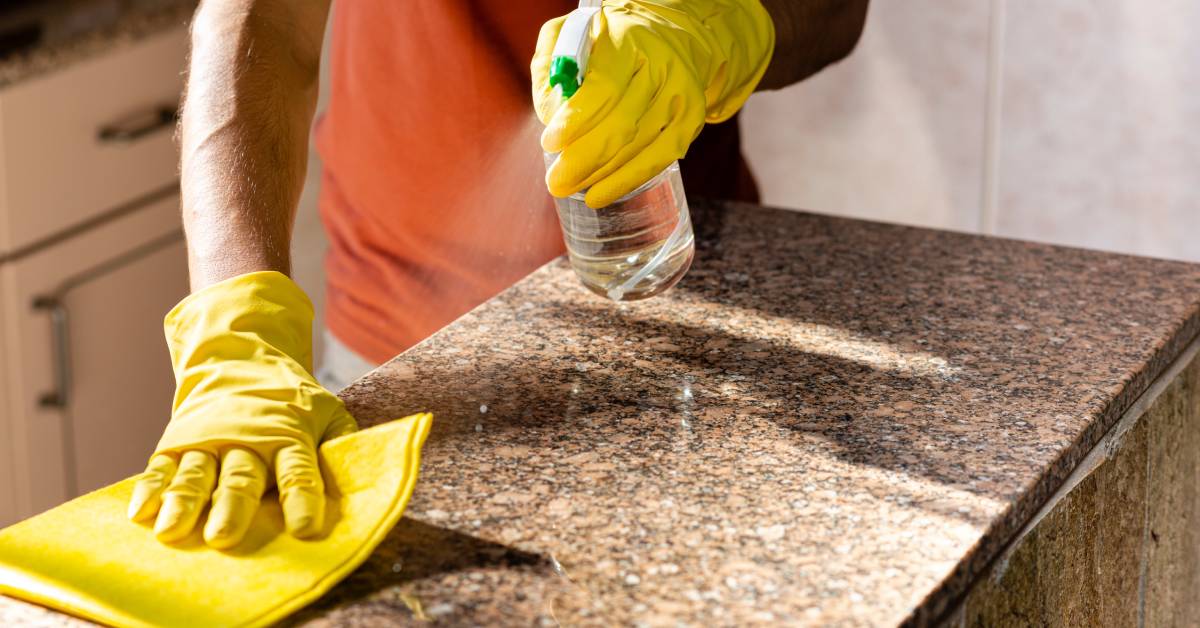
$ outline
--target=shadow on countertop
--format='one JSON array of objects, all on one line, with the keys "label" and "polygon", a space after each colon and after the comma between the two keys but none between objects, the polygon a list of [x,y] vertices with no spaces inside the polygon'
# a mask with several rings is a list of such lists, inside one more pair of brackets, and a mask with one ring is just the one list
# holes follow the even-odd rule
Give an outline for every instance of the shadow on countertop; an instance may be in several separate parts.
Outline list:
[{"label": "shadow on countertop", "polygon": [[[644,528],[654,533],[661,551],[682,552],[689,532],[718,544],[722,524],[790,516],[810,531],[798,549],[835,556],[840,530],[823,528],[822,508],[856,509],[847,489],[869,510],[900,502],[983,531],[950,580],[949,591],[959,589],[1036,509],[1196,332],[1200,271],[1193,265],[743,206],[694,202],[698,242],[694,268],[672,292],[643,302],[613,304],[587,293],[559,259],[344,391],[349,410],[365,425],[427,409],[436,415],[416,507],[451,511],[448,527],[512,532],[503,547],[561,546],[583,537],[630,544]],[[691,519],[677,531],[653,527],[672,519],[652,505],[671,502]],[[604,517],[608,512],[628,512],[631,523]],[[727,549],[753,553],[741,540]],[[593,551],[575,547],[576,558]]]}]

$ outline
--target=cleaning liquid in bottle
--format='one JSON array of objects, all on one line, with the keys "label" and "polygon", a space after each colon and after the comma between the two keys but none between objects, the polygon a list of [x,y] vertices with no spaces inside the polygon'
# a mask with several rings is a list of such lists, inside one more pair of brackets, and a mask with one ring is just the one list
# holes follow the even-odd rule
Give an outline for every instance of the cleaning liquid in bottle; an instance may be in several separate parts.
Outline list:
[{"label": "cleaning liquid in bottle", "polygon": [[[596,293],[616,301],[630,301],[656,296],[676,284],[689,269],[694,255],[694,236],[678,163],[675,162],[643,185],[606,207],[593,209],[584,202],[585,190],[565,198],[554,198],[571,265],[584,286]],[[573,95],[582,81],[591,46],[590,33],[591,22],[599,8],[585,0],[564,22],[553,53],[550,82],[566,99]],[[545,154],[547,168],[558,157],[553,154]]]}]

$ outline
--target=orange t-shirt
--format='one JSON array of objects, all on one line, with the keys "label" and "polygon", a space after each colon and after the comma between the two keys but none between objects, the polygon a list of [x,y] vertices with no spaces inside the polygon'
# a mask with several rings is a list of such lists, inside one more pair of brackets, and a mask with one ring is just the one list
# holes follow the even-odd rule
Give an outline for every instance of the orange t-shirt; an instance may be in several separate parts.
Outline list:
[{"label": "orange t-shirt", "polygon": [[[424,338],[564,251],[553,203],[544,186],[544,167],[539,141],[541,127],[532,111],[528,66],[542,22],[572,10],[577,3],[563,0],[352,0],[334,8],[330,105],[317,127],[316,140],[324,165],[319,208],[328,234],[326,322],[333,334],[365,358],[382,362]],[[724,123],[704,132],[689,152],[713,154],[683,161],[683,175],[690,193],[753,199],[753,183],[738,151],[736,123]],[[727,183],[722,191],[689,171],[688,161],[697,161]]]}]

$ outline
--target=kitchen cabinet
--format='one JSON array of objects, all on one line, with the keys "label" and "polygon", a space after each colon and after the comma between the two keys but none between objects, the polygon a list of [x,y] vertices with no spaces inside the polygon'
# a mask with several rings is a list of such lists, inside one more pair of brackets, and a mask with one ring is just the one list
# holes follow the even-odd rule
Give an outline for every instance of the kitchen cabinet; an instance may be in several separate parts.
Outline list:
[{"label": "kitchen cabinet", "polygon": [[13,449],[16,516],[24,517],[46,509],[72,497],[141,471],[169,415],[173,381],[161,328],[162,317],[187,291],[186,255],[178,222],[178,203],[173,196],[27,258],[0,267],[4,280],[5,338],[10,347],[5,403]]},{"label": "kitchen cabinet", "polygon": [[142,470],[168,417],[174,384],[161,327],[162,316],[187,293],[187,267],[178,206],[177,154],[172,137],[187,48],[187,29],[179,25],[131,42],[122,42],[83,61],[0,89],[0,527]]},{"label": "kitchen cabinet", "polygon": [[18,250],[59,235],[65,230],[106,218],[131,201],[149,193],[177,177],[177,159],[173,136],[175,111],[179,102],[187,43],[187,29],[176,28],[67,68],[0,90],[0,252]]},{"label": "kitchen cabinet", "polygon": [[[161,330],[163,315],[187,293],[187,259],[181,232],[174,230],[127,252],[121,266],[98,274],[69,289],[60,298],[70,320],[68,364],[72,367],[71,393],[62,418],[72,426],[73,439],[64,453],[67,485],[75,495],[87,492],[142,471],[169,417],[174,383],[167,347]],[[112,295],[121,295],[115,303]]]}]

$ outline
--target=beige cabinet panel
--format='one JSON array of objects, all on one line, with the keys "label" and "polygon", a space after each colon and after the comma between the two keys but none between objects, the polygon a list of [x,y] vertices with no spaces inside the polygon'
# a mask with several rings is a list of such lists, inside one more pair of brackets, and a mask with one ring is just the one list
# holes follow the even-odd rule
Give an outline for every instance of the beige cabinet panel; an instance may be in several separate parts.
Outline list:
[{"label": "beige cabinet panel", "polygon": [[72,288],[62,297],[62,304],[69,313],[69,361],[72,373],[67,413],[74,439],[67,457],[68,474],[75,474],[74,488],[77,494],[90,491],[142,471],[169,417],[174,381],[162,329],[163,315],[187,293],[187,253],[181,236],[174,234],[149,244],[125,265]]},{"label": "beige cabinet panel", "polygon": [[173,112],[179,101],[187,47],[187,28],[180,27],[57,72],[0,90],[0,252],[11,252],[97,217],[139,197],[171,184],[177,177],[177,159],[173,136]]},{"label": "beige cabinet panel", "polygon": [[[13,441],[9,418],[4,408],[0,406],[0,528],[14,522],[16,518],[14,461],[12,450]],[[5,335],[0,332],[0,399],[8,399],[7,382],[8,351],[5,345]],[[0,330],[4,329],[4,323],[6,316],[4,309],[0,306]],[[4,280],[0,276],[0,283]]]},{"label": "beige cabinet panel", "polygon": [[5,342],[9,348],[4,412],[9,417],[17,517],[25,517],[53,506],[81,491],[115,480],[143,464],[167,414],[172,385],[161,333],[161,317],[187,291],[186,262],[179,234],[178,201],[173,198],[149,206],[25,258],[0,266],[4,288]]}]

